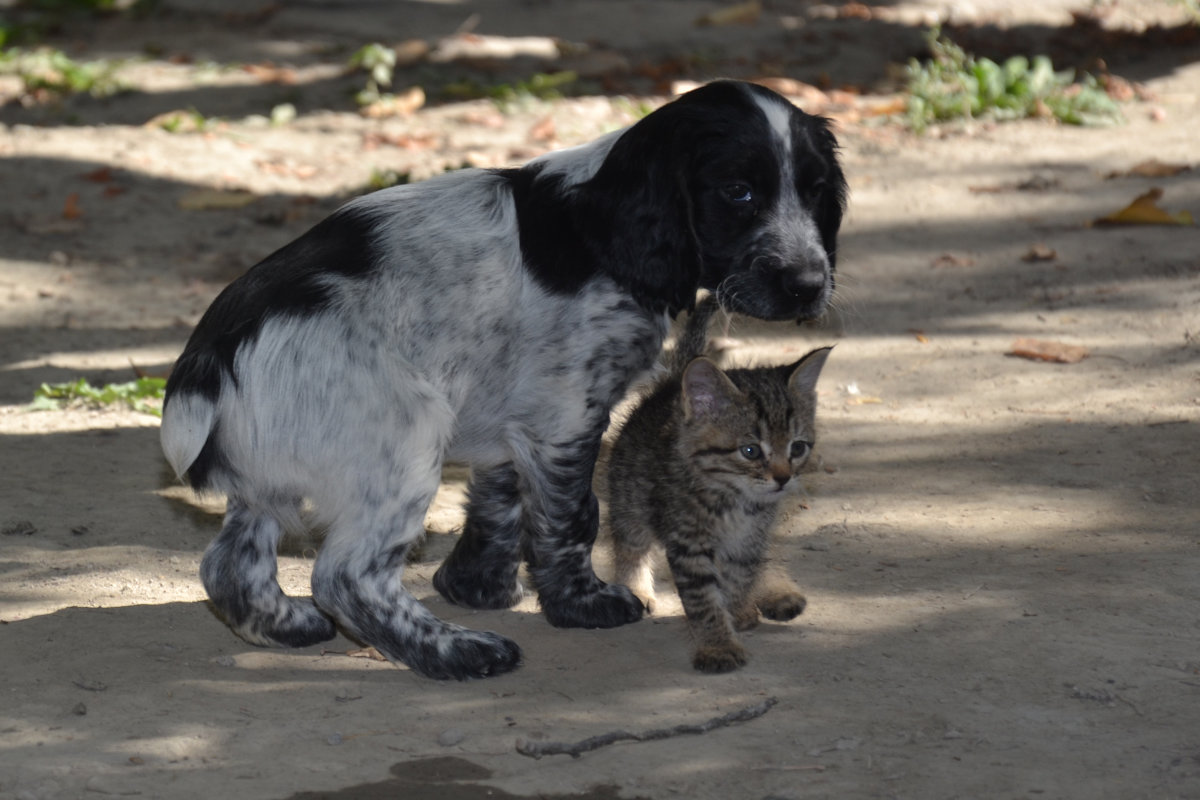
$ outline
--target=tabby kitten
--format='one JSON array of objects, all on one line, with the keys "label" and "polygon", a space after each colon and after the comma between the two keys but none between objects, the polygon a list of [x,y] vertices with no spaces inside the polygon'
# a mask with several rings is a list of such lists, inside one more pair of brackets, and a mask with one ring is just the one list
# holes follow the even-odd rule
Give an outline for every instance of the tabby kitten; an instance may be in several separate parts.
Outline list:
[{"label": "tabby kitten", "polygon": [[789,366],[723,370],[703,355],[708,323],[718,304],[712,294],[698,305],[680,338],[667,376],[630,416],[613,447],[609,468],[609,505],[616,566],[615,582],[628,585],[652,613],[654,594],[650,549],[656,538],[663,545],[696,645],[692,665],[703,672],[726,672],[746,664],[746,654],[735,633],[757,625],[760,613],[770,620],[787,621],[802,613],[806,602],[799,588],[780,571],[766,569],[768,538],[781,500],[794,488],[813,447],[817,380],[831,348],[816,349]]}]

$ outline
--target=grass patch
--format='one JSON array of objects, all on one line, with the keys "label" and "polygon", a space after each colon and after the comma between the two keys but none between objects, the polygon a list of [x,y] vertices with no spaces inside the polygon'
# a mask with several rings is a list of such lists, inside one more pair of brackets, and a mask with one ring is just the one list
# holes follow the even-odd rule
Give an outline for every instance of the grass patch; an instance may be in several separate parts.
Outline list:
[{"label": "grass patch", "polygon": [[565,88],[578,81],[578,75],[572,71],[561,71],[552,73],[536,73],[528,78],[511,83],[485,84],[469,80],[460,81],[446,85],[443,91],[455,100],[479,99],[483,98],[490,99],[503,110],[516,104],[538,100],[545,101],[562,99]]},{"label": "grass patch", "polygon": [[923,62],[912,59],[907,67],[908,124],[918,132],[939,121],[980,118],[1007,120],[1033,117],[1050,118],[1069,124],[1086,125],[1112,124],[1122,120],[1119,108],[1093,76],[1086,74],[1077,77],[1073,70],[1056,71],[1047,56],[1014,56],[1001,63],[969,54],[934,28],[927,35],[932,58]]},{"label": "grass patch", "polygon": [[99,98],[111,96],[127,89],[115,76],[121,62],[109,60],[82,62],[76,61],[60,50],[44,47],[31,49],[11,48],[0,51],[0,73],[16,75],[21,80],[26,94],[39,99],[86,94]]},{"label": "grass patch", "polygon": [[33,401],[26,409],[32,411],[55,410],[72,405],[89,405],[95,407],[115,405],[125,405],[139,412],[161,417],[166,378],[142,377],[130,382],[93,387],[86,378],[79,378],[73,381],[55,384],[42,384],[35,392]]}]

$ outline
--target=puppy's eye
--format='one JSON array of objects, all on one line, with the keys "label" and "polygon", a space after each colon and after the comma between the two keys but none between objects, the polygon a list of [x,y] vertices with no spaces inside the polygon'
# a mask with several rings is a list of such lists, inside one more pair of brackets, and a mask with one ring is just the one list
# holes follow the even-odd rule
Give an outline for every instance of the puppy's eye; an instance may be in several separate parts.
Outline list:
[{"label": "puppy's eye", "polygon": [[725,197],[728,201],[737,204],[749,204],[753,202],[754,198],[753,191],[749,185],[742,183],[735,183],[727,186],[722,190]]},{"label": "puppy's eye", "polygon": [[748,444],[740,447],[739,452],[746,460],[757,460],[761,458],[762,454],[761,448],[755,444]]},{"label": "puppy's eye", "polygon": [[807,457],[811,449],[811,443],[804,441],[799,440],[791,442],[789,455],[792,460],[799,460]]}]

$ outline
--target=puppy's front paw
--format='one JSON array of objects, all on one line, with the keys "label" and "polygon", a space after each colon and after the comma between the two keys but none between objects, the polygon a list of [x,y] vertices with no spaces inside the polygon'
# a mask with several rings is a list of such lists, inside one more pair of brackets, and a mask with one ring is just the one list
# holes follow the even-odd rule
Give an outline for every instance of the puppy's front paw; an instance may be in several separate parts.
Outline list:
[{"label": "puppy's front paw", "polygon": [[565,594],[549,595],[543,592],[541,599],[543,610],[549,622],[556,627],[575,627],[592,629],[617,627],[640,620],[646,611],[646,606],[628,587],[616,584],[604,584],[597,580],[597,587],[585,594]]},{"label": "puppy's front paw", "polygon": [[448,560],[433,576],[433,585],[446,600],[456,605],[477,609],[504,609],[513,607],[522,599],[524,592],[520,582],[514,577],[492,575],[481,571],[476,574],[463,570],[456,570]]},{"label": "puppy's front paw", "polygon": [[785,592],[758,599],[758,608],[765,618],[775,621],[789,621],[800,615],[806,607],[806,598],[798,592]]},{"label": "puppy's front paw", "polygon": [[693,657],[693,666],[699,671],[712,674],[730,672],[746,664],[747,658],[744,648],[737,641],[731,641],[718,645],[708,645],[698,648]]}]

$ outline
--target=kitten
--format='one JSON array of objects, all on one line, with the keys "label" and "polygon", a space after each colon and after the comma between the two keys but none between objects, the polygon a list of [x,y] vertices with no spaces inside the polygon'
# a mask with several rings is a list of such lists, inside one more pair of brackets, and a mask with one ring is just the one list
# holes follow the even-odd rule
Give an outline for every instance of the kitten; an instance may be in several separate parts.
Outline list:
[{"label": "kitten", "polygon": [[766,570],[768,537],[781,501],[794,488],[813,447],[817,380],[831,348],[816,349],[789,366],[723,370],[703,355],[707,325],[718,304],[712,294],[698,305],[680,338],[667,375],[630,416],[614,445],[608,470],[610,520],[615,554],[616,582],[628,585],[652,613],[654,596],[650,549],[656,538],[663,545],[696,645],[692,665],[703,672],[727,672],[745,664],[747,656],[734,631],[755,627],[760,616],[784,622],[802,613],[806,602],[799,588],[780,571]]}]

